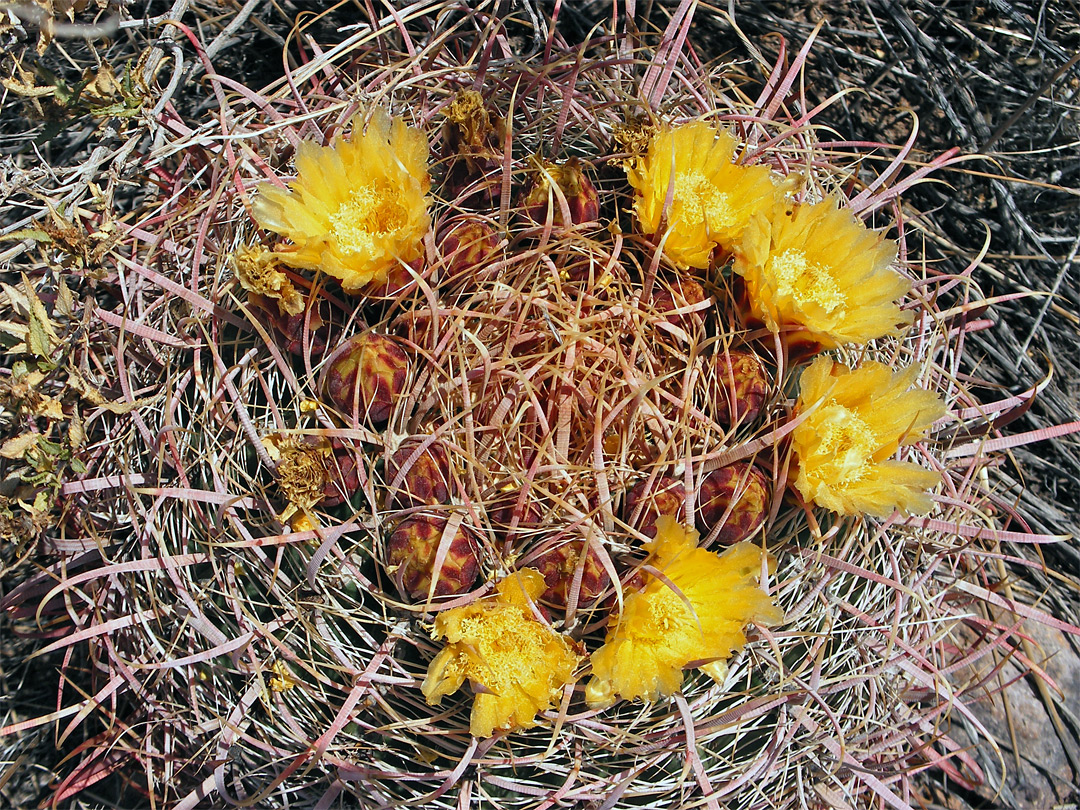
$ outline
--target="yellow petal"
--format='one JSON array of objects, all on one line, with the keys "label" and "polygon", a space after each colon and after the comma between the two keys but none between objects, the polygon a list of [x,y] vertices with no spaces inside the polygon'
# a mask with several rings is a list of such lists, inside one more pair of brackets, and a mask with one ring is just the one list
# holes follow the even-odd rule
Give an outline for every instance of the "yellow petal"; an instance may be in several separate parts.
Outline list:
[{"label": "yellow petal", "polygon": [[[634,206],[641,229],[647,235],[662,236],[665,255],[678,266],[700,268],[709,267],[714,248],[730,251],[756,213],[771,205],[776,193],[768,167],[739,165],[732,162],[737,142],[731,134],[701,121],[696,121],[676,127],[661,129],[654,138],[646,155],[638,159],[627,171],[628,179],[636,192]],[[658,233],[666,218],[667,228],[663,234]]]},{"label": "yellow petal", "polygon": [[784,330],[798,332],[825,348],[862,343],[896,333],[912,322],[913,313],[901,311],[897,303],[910,289],[910,283],[892,267],[897,251],[895,244],[869,230],[833,197],[816,204],[792,205],[778,196],[773,205],[756,214],[736,245],[734,271],[745,279],[751,313],[775,333]]},{"label": "yellow petal", "polygon": [[444,611],[436,619],[434,636],[446,639],[447,645],[431,663],[422,690],[429,703],[437,703],[442,697],[456,691],[468,678],[473,684],[475,695],[470,723],[470,732],[476,737],[489,737],[496,731],[531,727],[537,723],[536,715],[556,705],[566,684],[572,680],[578,657],[566,639],[534,616],[530,602],[539,596],[545,588],[543,576],[537,571],[525,568],[499,582],[495,594],[463,607]]}]

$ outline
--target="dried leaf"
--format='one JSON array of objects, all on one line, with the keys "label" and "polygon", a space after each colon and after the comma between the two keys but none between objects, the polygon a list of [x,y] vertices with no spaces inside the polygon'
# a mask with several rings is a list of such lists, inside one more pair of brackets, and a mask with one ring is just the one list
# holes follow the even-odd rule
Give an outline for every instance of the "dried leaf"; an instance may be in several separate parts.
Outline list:
[{"label": "dried leaf", "polygon": [[108,63],[103,63],[96,72],[91,69],[84,70],[83,79],[86,84],[83,90],[84,95],[99,101],[111,101],[121,92],[121,86],[116,80],[114,71]]},{"label": "dried leaf", "polygon": [[103,406],[107,402],[104,396],[88,381],[77,370],[69,369],[68,387],[77,393],[84,399],[91,404],[97,406]]},{"label": "dried leaf", "polygon": [[58,287],[58,292],[56,304],[56,312],[64,318],[73,319],[74,315],[75,304],[74,297],[66,283],[61,276]]},{"label": "dried leaf", "polygon": [[23,459],[29,450],[37,445],[39,436],[33,433],[28,433],[10,438],[4,442],[0,449],[0,456],[9,459]]},{"label": "dried leaf", "polygon": [[61,401],[51,397],[43,396],[35,408],[35,415],[42,417],[59,421],[66,418],[63,409]]},{"label": "dried leaf", "polygon": [[68,441],[72,451],[77,451],[82,445],[86,438],[85,424],[77,410],[75,410],[70,419],[68,426]]},{"label": "dried leaf", "polygon": [[29,304],[24,294],[17,288],[8,284],[0,282],[0,287],[12,308],[21,314],[26,314],[29,310]]},{"label": "dried leaf", "polygon": [[0,321],[0,332],[8,334],[25,341],[27,336],[28,330],[27,325],[10,321]]},{"label": "dried leaf", "polygon": [[107,400],[94,385],[89,382],[77,370],[69,369],[68,387],[77,393],[85,400],[94,406],[101,407],[114,414],[122,415],[152,403],[159,399],[164,393],[152,397],[138,399],[131,402],[113,401]]},{"label": "dried leaf", "polygon": [[0,84],[10,91],[20,96],[32,98],[40,98],[55,94],[56,88],[51,86],[43,86],[33,85],[26,83],[14,78],[0,78]]},{"label": "dried leaf", "polygon": [[44,359],[51,360],[54,347],[59,346],[60,340],[44,305],[38,297],[32,285],[27,276],[23,273],[22,278],[23,291],[28,302],[29,314],[28,334],[26,339],[29,352]]}]

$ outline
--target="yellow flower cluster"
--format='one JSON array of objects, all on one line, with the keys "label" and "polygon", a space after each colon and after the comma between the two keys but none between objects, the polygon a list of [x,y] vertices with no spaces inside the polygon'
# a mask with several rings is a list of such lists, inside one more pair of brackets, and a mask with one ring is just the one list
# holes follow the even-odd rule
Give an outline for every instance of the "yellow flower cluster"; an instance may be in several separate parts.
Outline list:
[{"label": "yellow flower cluster", "polygon": [[700,667],[719,681],[723,677],[724,661],[745,644],[744,626],[752,622],[768,625],[783,621],[783,613],[755,583],[762,566],[762,550],[748,542],[738,543],[719,555],[697,547],[698,533],[679,524],[672,516],[664,515],[656,520],[657,536],[645,546],[651,555],[648,563],[663,576],[648,575],[644,586],[627,594],[622,612],[610,622],[605,644],[591,656],[593,676],[586,688],[586,701],[594,708],[603,708],[619,698],[656,700],[681,689],[684,668]]},{"label": "yellow flower cluster", "polygon": [[345,291],[356,292],[372,281],[384,282],[391,269],[419,258],[423,239],[430,226],[429,205],[428,144],[425,135],[399,118],[391,119],[384,110],[377,110],[363,133],[359,116],[354,119],[350,138],[337,137],[331,147],[321,147],[309,141],[299,144],[296,159],[297,176],[287,190],[270,186],[261,187],[253,204],[253,215],[259,225],[291,240],[275,252],[277,260],[294,267],[322,271],[339,279]]},{"label": "yellow flower cluster", "polygon": [[[751,543],[739,543],[719,555],[697,547],[698,534],[667,515],[657,519],[657,537],[645,545],[650,554],[649,563],[660,575],[648,575],[645,585],[628,593],[621,614],[612,617],[605,644],[591,656],[593,675],[585,690],[588,704],[600,709],[620,700],[656,700],[680,690],[685,668],[700,667],[720,681],[725,661],[745,644],[744,627],[750,623],[775,624],[783,620],[783,613],[755,583],[762,566],[762,551]],[[434,635],[448,643],[431,663],[421,689],[428,702],[435,705],[470,679],[476,692],[471,718],[471,734],[482,738],[495,732],[535,726],[537,713],[554,706],[580,660],[563,637],[535,617],[535,601],[546,588],[543,577],[534,569],[524,569],[498,583],[496,595],[438,615]]]},{"label": "yellow flower cluster", "polygon": [[579,658],[566,639],[536,617],[536,601],[546,588],[543,576],[534,569],[523,569],[497,583],[496,595],[440,613],[436,619],[434,635],[447,640],[447,645],[430,664],[421,690],[429,704],[438,704],[443,697],[457,691],[468,678],[476,692],[469,729],[475,737],[489,737],[497,730],[511,730],[536,726],[536,714],[557,705],[564,686],[571,680]]},{"label": "yellow flower cluster", "polygon": [[792,433],[792,446],[799,465],[795,485],[806,500],[844,515],[863,513],[883,517],[898,509],[906,513],[930,511],[933,502],[925,491],[940,483],[939,474],[912,463],[891,459],[900,446],[920,440],[930,425],[944,413],[944,404],[933,392],[911,387],[916,371],[914,367],[895,373],[883,364],[866,360],[854,371],[826,357],[819,357],[802,373],[796,413],[810,413]]},{"label": "yellow flower cluster", "polygon": [[657,236],[668,259],[681,268],[708,269],[718,248],[722,259],[735,254],[734,272],[745,278],[752,314],[774,332],[799,333],[827,349],[896,334],[899,326],[910,324],[912,314],[901,312],[896,302],[910,290],[910,283],[891,267],[896,255],[895,245],[869,230],[833,197],[814,204],[792,205],[765,166],[744,166],[733,161],[738,141],[729,133],[699,120],[679,126],[660,128],[644,155],[630,162],[626,175],[635,192],[635,209],[643,234]]},{"label": "yellow flower cluster", "polygon": [[[631,161],[626,174],[635,191],[635,209],[643,233],[655,236],[670,261],[680,267],[709,268],[718,247],[722,258],[733,257],[733,272],[744,280],[748,314],[792,345],[809,346],[813,351],[863,344],[878,338],[899,335],[914,319],[898,305],[912,286],[894,267],[897,246],[868,228],[833,196],[814,203],[793,203],[764,168],[733,163],[737,145],[732,135],[698,120],[681,126],[660,128],[643,156]],[[802,376],[801,410],[829,395],[793,433],[793,447],[800,468],[796,486],[807,500],[842,514],[889,515],[895,508],[905,512],[927,512],[933,504],[926,491],[940,482],[939,474],[890,458],[901,445],[916,442],[945,408],[933,393],[911,387],[914,369],[895,375],[881,365],[867,362],[853,372],[820,357]]]}]

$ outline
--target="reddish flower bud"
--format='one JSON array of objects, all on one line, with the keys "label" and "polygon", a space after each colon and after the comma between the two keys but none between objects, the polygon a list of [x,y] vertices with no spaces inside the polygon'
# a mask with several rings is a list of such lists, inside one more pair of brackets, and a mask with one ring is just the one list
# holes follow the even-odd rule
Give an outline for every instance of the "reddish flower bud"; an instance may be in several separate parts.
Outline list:
[{"label": "reddish flower bud", "polygon": [[337,440],[330,440],[333,447],[332,458],[328,464],[327,481],[324,487],[321,505],[325,507],[333,507],[351,499],[360,487],[360,475],[362,458],[359,454],[359,448]]},{"label": "reddish flower bud", "polygon": [[[328,306],[327,302],[321,299],[313,305],[310,298],[305,299],[305,309],[292,315],[282,312],[277,300],[255,293],[248,293],[248,303],[265,316],[275,331],[282,348],[296,355],[303,355],[306,345],[312,358],[320,356],[325,350],[330,329]],[[308,330],[307,340],[304,339],[305,322],[307,322]]]},{"label": "reddish flower bud", "polygon": [[448,285],[463,284],[468,288],[474,287],[476,282],[484,279],[486,267],[495,260],[499,240],[496,231],[487,223],[481,219],[471,218],[452,223],[444,232],[439,241],[439,251],[445,263],[444,278]]},{"label": "reddish flower bud", "polygon": [[417,285],[417,279],[425,275],[425,259],[422,255],[408,264],[396,263],[389,269],[386,280],[370,282],[362,288],[361,294],[370,299],[379,300],[387,300],[399,298],[413,291]]},{"label": "reddish flower bud", "polygon": [[694,279],[688,276],[678,278],[669,286],[657,286],[652,292],[652,304],[654,311],[672,325],[677,326],[689,331],[704,322],[704,311],[697,310],[690,312],[675,312],[687,307],[702,303],[707,297],[703,287]]},{"label": "reddish flower bud", "polygon": [[[526,560],[525,564],[540,571],[548,587],[542,597],[543,600],[560,607],[566,606],[586,540],[576,540],[571,542],[562,542],[543,552],[538,557]],[[578,605],[586,605],[595,601],[609,585],[610,579],[595,550],[589,545],[584,561],[578,596]]]},{"label": "reddish flower bud", "polygon": [[433,441],[420,450],[427,438],[418,436],[405,439],[387,461],[385,472],[386,483],[391,488],[386,504],[404,509],[413,506],[445,504],[449,502],[451,474],[447,452],[443,445]]},{"label": "reddish flower bud", "polygon": [[769,510],[770,500],[768,483],[764,474],[755,466],[746,462],[738,462],[710,472],[702,481],[697,497],[697,512],[699,527],[703,536],[707,535],[720,524],[717,540],[724,544],[733,544],[746,539],[762,525]]},{"label": "reddish flower bud", "polygon": [[553,186],[557,186],[565,200],[571,225],[597,221],[599,214],[599,198],[595,187],[585,175],[577,158],[571,158],[562,164],[544,162],[540,170],[535,173],[533,181],[523,200],[524,212],[534,221],[542,224],[547,221],[549,212],[554,225],[564,225],[563,206]]},{"label": "reddish flower bud", "polygon": [[[671,515],[678,519],[685,500],[685,486],[674,478],[659,475],[653,482],[651,487],[647,487],[648,479],[640,481],[627,493],[623,507],[624,520],[641,531],[645,535],[651,538],[656,536],[656,519],[662,515]],[[634,515],[640,507],[641,512],[635,521]]]},{"label": "reddish flower bud", "polygon": [[387,421],[396,402],[405,387],[409,363],[407,355],[397,342],[386,336],[368,332],[353,337],[336,353],[327,370],[325,385],[327,395],[338,410],[347,415],[356,415],[359,420],[378,425]]},{"label": "reddish flower bud", "polygon": [[[433,577],[436,573],[436,558],[449,519],[444,516],[418,514],[402,520],[388,537],[386,547],[386,567],[401,594],[414,601],[425,600],[428,596]],[[438,572],[433,596],[443,596],[463,593],[471,588],[479,575],[480,561],[478,546],[471,532],[464,526],[459,526],[448,546]]]},{"label": "reddish flower bud", "polygon": [[528,532],[537,528],[541,522],[540,508],[535,499],[526,492],[523,502],[520,497],[523,492],[519,489],[513,489],[499,493],[487,511],[492,530],[508,539],[522,532]]},{"label": "reddish flower bud", "polygon": [[714,402],[713,416],[717,423],[725,427],[752,422],[760,413],[768,395],[769,383],[763,363],[756,354],[745,351],[729,350],[714,356],[712,362]]}]

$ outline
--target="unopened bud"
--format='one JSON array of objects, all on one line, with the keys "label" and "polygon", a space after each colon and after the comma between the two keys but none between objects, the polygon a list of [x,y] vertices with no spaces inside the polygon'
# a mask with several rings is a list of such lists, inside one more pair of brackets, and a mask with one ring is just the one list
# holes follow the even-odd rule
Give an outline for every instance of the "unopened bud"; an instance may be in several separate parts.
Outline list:
[{"label": "unopened bud", "polygon": [[682,483],[672,477],[658,476],[649,487],[648,479],[639,482],[627,493],[623,508],[624,519],[646,536],[651,538],[656,536],[656,519],[662,515],[670,515],[679,519],[679,515],[685,501],[685,488]]},{"label": "unopened bud", "polygon": [[432,596],[443,596],[463,593],[471,588],[479,575],[480,565],[478,546],[471,532],[463,526],[459,526],[448,544],[440,566],[436,566],[439,548],[448,523],[448,517],[420,514],[403,519],[388,537],[386,548],[386,563],[387,569],[402,595],[413,601],[421,601],[428,597],[433,577],[436,578]]},{"label": "unopened bud", "polygon": [[769,487],[765,475],[755,466],[747,462],[738,462],[710,472],[702,481],[697,498],[697,508],[699,527],[703,536],[708,535],[717,525],[721,526],[716,538],[721,544],[729,545],[747,539],[762,525],[770,507]]},{"label": "unopened bud", "polygon": [[541,521],[540,509],[534,498],[526,492],[522,498],[522,489],[512,489],[499,493],[487,511],[492,530],[508,539],[522,532],[528,532],[537,528]]},{"label": "unopened bud", "polygon": [[469,218],[450,225],[439,239],[439,251],[445,263],[444,277],[446,283],[451,285],[462,284],[469,288],[484,278],[486,267],[494,261],[499,240],[496,231],[483,219]]},{"label": "unopened bud", "polygon": [[402,509],[414,506],[447,504],[450,499],[450,466],[446,450],[440,442],[429,442],[421,451],[420,447],[427,441],[427,437],[410,437],[402,442],[386,462],[385,478],[390,489],[387,504]]},{"label": "unopened bud", "polygon": [[323,491],[324,495],[321,504],[325,507],[333,507],[351,499],[360,487],[361,458],[358,449],[348,443],[332,440],[333,453],[328,465],[327,478]]},{"label": "unopened bud", "polygon": [[409,363],[408,358],[401,346],[391,338],[369,332],[352,337],[336,354],[328,369],[325,385],[327,395],[338,410],[347,415],[355,414],[358,419],[373,425],[379,425],[387,421],[395,404],[405,387]]},{"label": "unopened bud", "polygon": [[[600,560],[598,553],[584,539],[560,543],[526,563],[541,572],[548,587],[541,599],[556,606],[563,607],[567,605],[578,567],[582,566],[578,597],[578,605],[587,605],[595,601],[609,585],[610,579]],[[585,559],[581,561],[582,550],[587,548]]]},{"label": "unopened bud", "polygon": [[597,221],[599,214],[599,197],[595,187],[582,170],[580,161],[574,157],[561,164],[544,162],[536,173],[523,202],[526,214],[535,222],[542,223],[547,221],[549,214],[554,225],[564,225],[564,213],[560,193],[565,202],[571,225]]},{"label": "unopened bud", "polygon": [[[310,298],[300,297],[304,302],[304,308],[294,314],[283,312],[277,300],[255,293],[248,293],[248,303],[265,316],[273,328],[280,345],[292,354],[303,355],[306,347],[312,357],[320,357],[325,350],[329,331],[329,317],[324,300],[312,305]],[[305,339],[305,323],[308,333]]]},{"label": "unopened bud", "polygon": [[712,361],[714,401],[713,417],[720,426],[729,427],[751,422],[760,414],[768,395],[769,383],[763,363],[756,354],[746,351],[728,350],[714,356]]},{"label": "unopened bud", "polygon": [[699,310],[678,312],[705,302],[707,296],[701,284],[691,277],[683,277],[675,280],[670,286],[659,286],[652,291],[652,304],[654,311],[669,323],[689,331],[696,326],[703,324],[703,312]]},{"label": "unopened bud", "polygon": [[408,264],[396,263],[389,269],[386,279],[381,281],[371,281],[361,289],[361,294],[370,299],[379,300],[390,300],[402,297],[416,289],[417,279],[424,276],[425,259],[422,255]]}]

